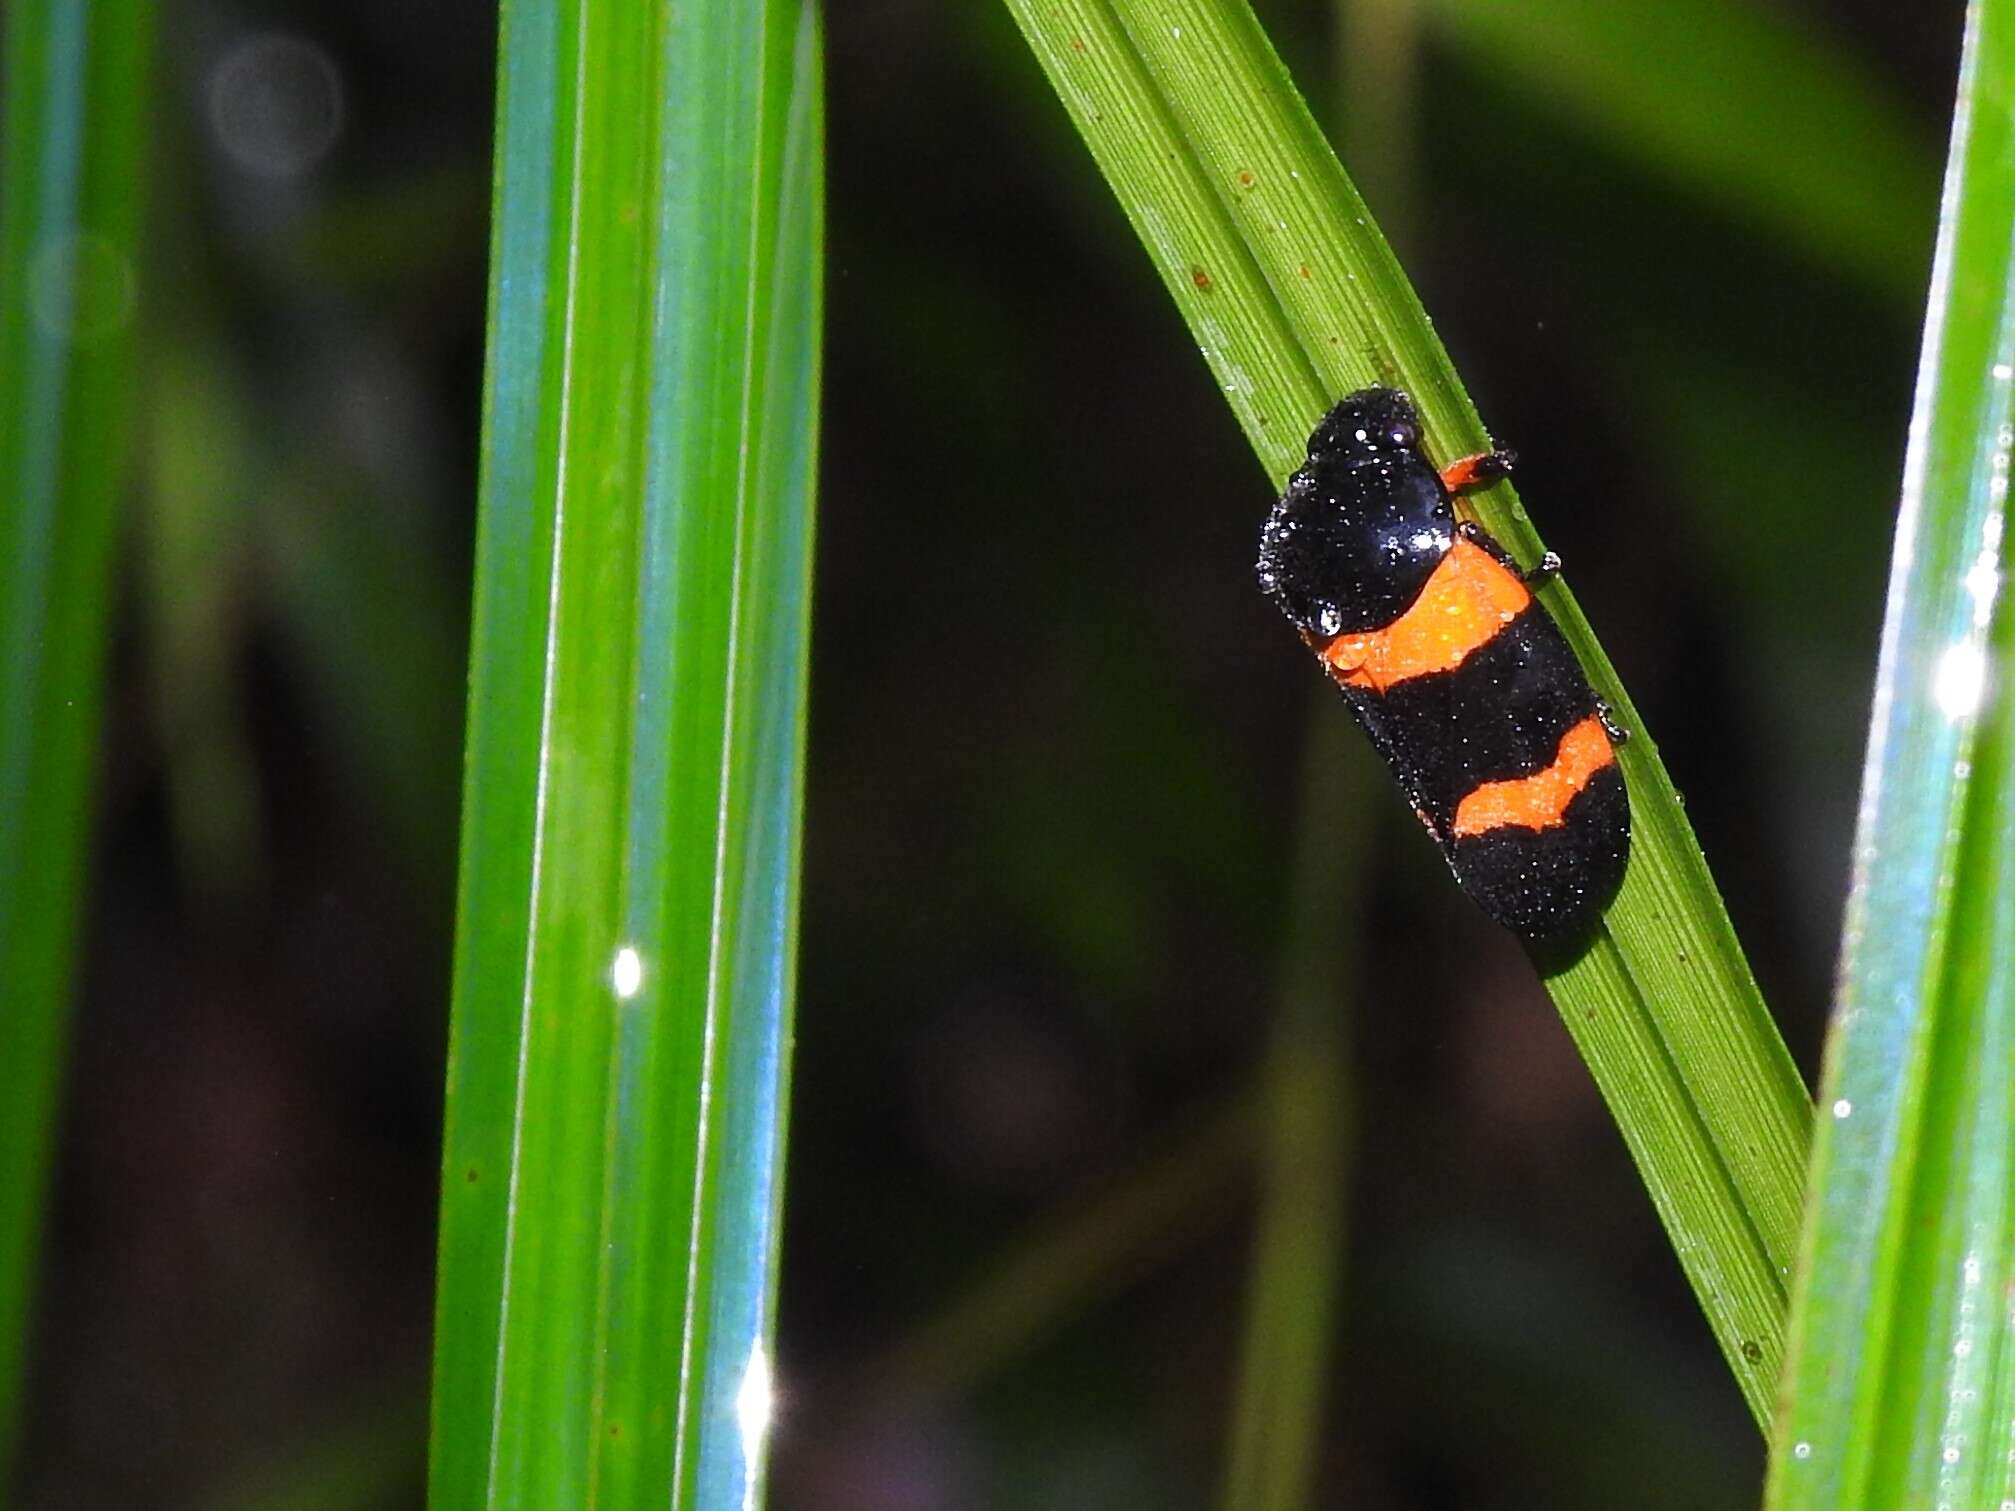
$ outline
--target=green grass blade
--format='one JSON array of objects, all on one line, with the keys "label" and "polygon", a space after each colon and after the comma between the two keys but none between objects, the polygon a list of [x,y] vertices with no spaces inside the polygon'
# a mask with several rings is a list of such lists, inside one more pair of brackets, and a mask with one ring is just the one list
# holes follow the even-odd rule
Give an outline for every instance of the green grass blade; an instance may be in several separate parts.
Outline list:
[{"label": "green grass blade", "polygon": [[744,0],[704,7],[580,0],[506,6],[501,48],[496,222],[437,1326],[432,1495],[435,1506],[742,1506],[760,1500],[795,937],[822,240],[822,103],[815,12],[804,0]]},{"label": "green grass blade", "polygon": [[410,1503],[412,1487],[425,1458],[425,1399],[421,1390],[402,1381],[395,1385],[377,1383],[364,1402],[333,1421],[318,1423],[304,1440],[273,1445],[263,1463],[234,1475],[201,1502],[197,1511],[374,1511]]},{"label": "green grass blade", "polygon": [[1619,5],[1607,0],[1421,0],[1439,39],[1470,66],[1535,98],[1668,183],[1801,250],[1821,265],[1843,269],[1883,296],[1912,297],[1922,277],[1923,226],[1934,165],[1915,122],[1882,80],[1798,13],[1746,0],[1660,0],[1656,5]]},{"label": "green grass blade", "polygon": [[[1302,442],[1330,399],[1372,380],[1405,386],[1420,403],[1431,453],[1444,458],[1481,448],[1487,437],[1411,287],[1291,85],[1247,6],[1222,0],[1005,0],[1108,179],[1274,485],[1302,460]],[[1781,1349],[1811,1106],[1758,993],[1657,751],[1563,583],[1542,593],[1602,693],[1635,735],[1621,756],[1633,797],[1633,862],[1604,934],[1580,960],[1550,973],[1546,983],[1615,1117],[1744,1395],[1760,1421],[1766,1414]],[[1477,515],[1524,560],[1542,548],[1510,488],[1501,485],[1476,500]]]},{"label": "green grass blade", "polygon": [[1116,1292],[1151,1259],[1191,1241],[1242,1182],[1267,1131],[1270,1088],[1257,1076],[1234,1090],[1220,1105],[1181,1118],[1180,1131],[1109,1183],[1090,1202],[1075,1202],[1044,1216],[981,1267],[892,1347],[873,1373],[918,1398],[942,1397],[975,1387],[1042,1347]]},{"label": "green grass blade", "polygon": [[1829,1045],[1785,1398],[1775,1434],[1768,1504],[1778,1508],[2005,1505],[2015,1493],[2015,1359],[2007,1324],[2015,1279],[2015,820],[2015,706],[2007,682],[2015,661],[2015,617],[2004,589],[2006,500],[2015,416],[2015,5],[1979,0],[1969,17],[1894,555],[1835,1017]]},{"label": "green grass blade", "polygon": [[87,815],[108,624],[117,494],[126,457],[144,182],[152,8],[142,0],[18,0],[6,10],[0,176],[0,1445],[11,1440],[19,1401],[20,1357],[36,1249],[88,837]]},{"label": "green grass blade", "polygon": [[1323,1398],[1345,1250],[1355,1103],[1348,1041],[1357,963],[1354,942],[1337,924],[1361,915],[1369,845],[1351,829],[1374,780],[1376,760],[1349,729],[1329,719],[1326,701],[1309,727],[1296,812],[1294,869],[1283,929],[1282,999],[1264,1073],[1266,1112],[1252,1271],[1220,1504],[1230,1511],[1290,1511],[1309,1504],[1319,1459]]}]

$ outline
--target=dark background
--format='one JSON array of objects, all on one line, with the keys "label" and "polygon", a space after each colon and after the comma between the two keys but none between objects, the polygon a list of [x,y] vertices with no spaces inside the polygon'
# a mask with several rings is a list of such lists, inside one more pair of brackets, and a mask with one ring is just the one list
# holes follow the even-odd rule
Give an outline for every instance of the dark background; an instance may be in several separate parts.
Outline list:
[{"label": "dark background", "polygon": [[[1210,1505],[1226,1456],[1259,1183],[1226,1119],[1258,1082],[1283,998],[1286,900],[1310,814],[1300,772],[1346,718],[1250,583],[1250,556],[1271,493],[1142,255],[1003,13],[973,0],[837,0],[828,6],[830,185],[827,349],[801,995],[782,1302],[774,1505],[791,1509]],[[419,1504],[483,310],[493,43],[489,6],[388,0],[231,6],[165,5],[153,260],[142,283],[144,421],[103,750],[97,857],[27,1423],[23,1502],[33,1507],[254,1506],[311,1487],[333,1507]],[[1428,31],[1410,108],[1343,128],[1407,147],[1365,153],[1365,185],[1497,438],[1520,450],[1522,494],[1662,747],[1766,995],[1809,1078],[1815,1068],[1840,910],[1923,289],[1873,290],[1849,257],[1788,245]],[[1314,1504],[1374,1508],[1754,1504],[1763,1451],[1606,1114],[1522,955],[1451,887],[1395,794],[1340,747],[1341,827],[1307,872],[1334,894],[1335,1023],[1347,1046],[1335,1159],[1345,1200]],[[1892,210],[1927,266],[1961,8],[1812,0],[1768,6],[1898,100],[1926,164],[1921,191]],[[1270,0],[1260,10],[1320,117],[1336,124],[1336,19],[1325,0]],[[1115,1218],[1156,1178],[1185,1193],[1137,1231]],[[1006,1268],[1005,1306],[962,1331],[979,1279]],[[1059,1232],[1088,1235],[1067,1265],[1047,1246]]]}]

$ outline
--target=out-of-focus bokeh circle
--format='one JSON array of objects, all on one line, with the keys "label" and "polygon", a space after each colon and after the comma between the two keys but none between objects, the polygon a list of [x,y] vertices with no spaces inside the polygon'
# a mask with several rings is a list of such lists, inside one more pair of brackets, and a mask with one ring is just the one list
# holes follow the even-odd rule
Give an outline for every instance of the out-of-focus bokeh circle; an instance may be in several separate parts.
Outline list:
[{"label": "out-of-focus bokeh circle", "polygon": [[212,69],[209,84],[209,121],[217,143],[231,161],[248,172],[272,178],[294,177],[311,169],[327,155],[343,131],[345,108],[342,78],[327,50],[304,38],[283,34],[260,34],[228,46]]}]

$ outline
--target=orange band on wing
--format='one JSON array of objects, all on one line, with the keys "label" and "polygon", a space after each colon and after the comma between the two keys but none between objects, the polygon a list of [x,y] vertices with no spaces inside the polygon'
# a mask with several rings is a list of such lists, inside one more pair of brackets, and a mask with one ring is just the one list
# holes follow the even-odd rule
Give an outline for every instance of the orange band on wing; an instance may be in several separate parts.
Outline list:
[{"label": "orange band on wing", "polygon": [[1458,805],[1452,829],[1457,837],[1476,836],[1508,825],[1538,830],[1562,825],[1569,804],[1598,771],[1614,762],[1614,750],[1598,717],[1591,715],[1569,729],[1563,736],[1554,762],[1546,769],[1524,778],[1481,784],[1464,797]]},{"label": "orange band on wing", "polygon": [[1380,630],[1338,636],[1318,652],[1335,678],[1350,686],[1382,693],[1401,681],[1454,669],[1470,654],[1485,646],[1532,601],[1524,583],[1486,550],[1466,539],[1458,539],[1437,565],[1414,604],[1393,623]]}]

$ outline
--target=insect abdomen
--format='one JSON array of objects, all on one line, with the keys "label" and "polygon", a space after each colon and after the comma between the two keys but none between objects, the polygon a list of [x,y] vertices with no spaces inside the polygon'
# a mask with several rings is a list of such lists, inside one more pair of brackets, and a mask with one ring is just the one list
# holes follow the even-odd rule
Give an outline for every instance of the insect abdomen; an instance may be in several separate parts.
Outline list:
[{"label": "insect abdomen", "polygon": [[1493,918],[1529,940],[1578,934],[1594,922],[1619,885],[1628,854],[1628,803],[1598,701],[1560,631],[1480,531],[1456,543],[1409,611],[1381,630],[1320,645],[1317,651],[1463,886]]}]

